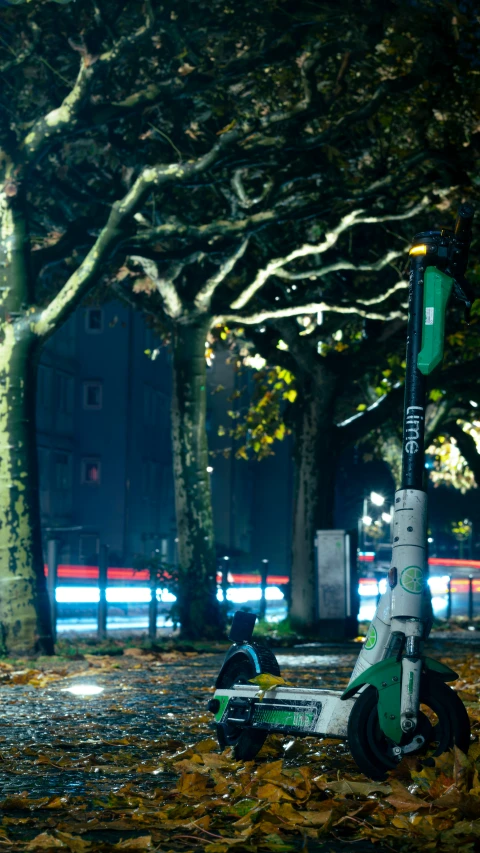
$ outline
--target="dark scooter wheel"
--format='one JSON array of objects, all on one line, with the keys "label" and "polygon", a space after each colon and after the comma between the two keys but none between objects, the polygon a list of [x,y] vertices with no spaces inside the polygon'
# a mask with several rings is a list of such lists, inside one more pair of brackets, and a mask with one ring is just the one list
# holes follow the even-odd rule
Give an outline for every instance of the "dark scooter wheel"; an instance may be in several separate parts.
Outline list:
[{"label": "dark scooter wheel", "polygon": [[[217,737],[222,750],[229,746],[233,747],[234,755],[237,761],[246,761],[254,759],[265,742],[268,732],[263,730],[255,729],[248,727],[243,728],[229,723],[217,725]],[[233,659],[225,668],[221,680],[217,687],[230,689],[236,684],[247,684],[257,674],[251,657],[242,656]],[[280,670],[276,658],[268,649],[256,646],[255,650],[259,659],[262,673],[268,673],[280,676]]]},{"label": "dark scooter wheel", "polygon": [[[426,709],[420,711],[417,727],[413,733],[405,736],[401,743],[403,747],[414,743],[415,736],[422,734],[425,740],[418,749],[409,749],[409,754],[421,756],[431,746],[431,755],[438,756],[455,745],[467,753],[470,740],[470,724],[466,709],[456,693],[442,681],[434,676],[425,676],[422,682],[420,693],[420,705]],[[353,707],[348,724],[348,741],[351,753],[360,770],[374,780],[385,780],[388,771],[396,767],[398,763],[392,751],[395,744],[385,736],[380,728],[378,718],[378,693],[375,687],[369,686],[360,694]]]}]

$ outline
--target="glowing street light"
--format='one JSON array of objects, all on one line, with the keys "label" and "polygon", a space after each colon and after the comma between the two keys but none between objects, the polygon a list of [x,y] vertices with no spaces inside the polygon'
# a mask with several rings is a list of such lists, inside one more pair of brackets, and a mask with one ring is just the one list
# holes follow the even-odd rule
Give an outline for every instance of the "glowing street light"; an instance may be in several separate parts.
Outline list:
[{"label": "glowing street light", "polygon": [[386,523],[388,524],[391,523],[392,518],[391,514],[387,512],[383,512],[381,516],[382,520]]},{"label": "glowing street light", "polygon": [[383,506],[385,499],[383,496],[373,491],[372,491],[370,495],[370,499],[372,503],[376,506]]},{"label": "glowing street light", "polygon": [[362,519],[363,524],[367,526],[370,526],[372,523],[372,517],[367,515],[364,515]]}]

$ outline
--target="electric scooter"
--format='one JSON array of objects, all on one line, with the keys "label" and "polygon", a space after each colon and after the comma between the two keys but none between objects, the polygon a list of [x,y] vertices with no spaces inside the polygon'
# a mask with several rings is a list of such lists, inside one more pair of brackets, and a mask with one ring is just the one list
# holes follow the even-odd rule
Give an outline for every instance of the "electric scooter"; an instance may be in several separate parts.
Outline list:
[{"label": "electric scooter", "polygon": [[474,297],[465,278],[474,209],[466,203],[459,208],[454,230],[428,231],[417,234],[410,252],[410,267],[403,436],[403,471],[401,488],[395,493],[392,556],[386,592],[381,596],[346,691],[296,688],[278,684],[266,690],[251,680],[265,673],[280,677],[280,670],[273,652],[251,640],[256,615],[240,611],[235,614],[230,635],[233,645],[228,651],[216,682],[216,691],[208,706],[214,717],[220,747],[232,746],[237,760],[252,760],[261,748],[269,732],[346,738],[358,769],[374,780],[384,779],[388,771],[396,767],[405,755],[436,757],[455,745],[467,753],[470,739],[470,726],[466,709],[457,694],[446,684],[458,677],[449,667],[424,655],[423,646],[432,626],[431,598],[427,581],[427,495],[424,489],[424,436],[426,397],[426,379],[443,361],[446,310],[451,294],[465,304],[467,318]]}]

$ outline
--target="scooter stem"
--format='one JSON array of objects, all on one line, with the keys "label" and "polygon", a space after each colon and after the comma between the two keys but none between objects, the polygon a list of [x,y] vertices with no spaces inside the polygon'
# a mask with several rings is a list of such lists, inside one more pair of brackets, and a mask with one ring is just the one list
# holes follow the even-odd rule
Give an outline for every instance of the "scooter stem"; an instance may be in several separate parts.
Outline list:
[{"label": "scooter stem", "polygon": [[423,490],[424,465],[425,455],[424,448],[426,379],[418,367],[418,358],[422,345],[422,338],[424,307],[424,276],[427,265],[426,254],[412,257],[409,285],[407,340],[403,438],[402,461],[402,489]]}]

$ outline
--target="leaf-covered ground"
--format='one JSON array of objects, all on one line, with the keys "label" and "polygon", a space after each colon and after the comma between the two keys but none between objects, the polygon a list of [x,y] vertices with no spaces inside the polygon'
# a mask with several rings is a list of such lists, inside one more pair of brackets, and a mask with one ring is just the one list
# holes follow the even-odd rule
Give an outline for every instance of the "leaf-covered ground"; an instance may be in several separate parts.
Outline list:
[{"label": "leaf-covered ground", "polygon": [[[480,644],[474,638],[469,642],[434,641],[430,653],[448,662],[461,676],[454,686],[466,703],[472,720],[474,737],[468,759],[460,752],[445,755],[432,767],[422,767],[413,759],[403,763],[385,783],[373,783],[358,773],[345,744],[335,740],[270,736],[256,762],[235,763],[229,751],[220,754],[206,706],[222,654],[171,651],[158,653],[127,647],[122,655],[77,655],[75,659],[58,658],[0,662],[0,762],[1,796],[0,851],[70,850],[76,853],[119,850],[202,851],[208,853],[304,850],[317,851],[457,850],[464,853],[480,850]],[[346,682],[359,646],[281,650],[279,657],[284,677],[297,685],[340,687]],[[70,693],[69,688],[82,683],[103,687],[103,692],[88,698]]]}]

